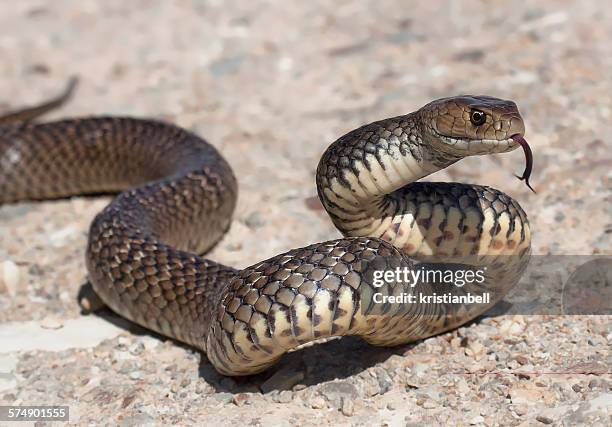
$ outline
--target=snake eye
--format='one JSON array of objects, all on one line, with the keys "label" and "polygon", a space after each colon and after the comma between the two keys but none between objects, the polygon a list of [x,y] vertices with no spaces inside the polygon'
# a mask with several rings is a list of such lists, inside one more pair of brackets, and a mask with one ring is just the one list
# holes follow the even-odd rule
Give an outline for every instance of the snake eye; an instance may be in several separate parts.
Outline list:
[{"label": "snake eye", "polygon": [[479,126],[486,122],[486,114],[479,110],[475,110],[475,109],[470,112],[470,120],[474,126]]}]

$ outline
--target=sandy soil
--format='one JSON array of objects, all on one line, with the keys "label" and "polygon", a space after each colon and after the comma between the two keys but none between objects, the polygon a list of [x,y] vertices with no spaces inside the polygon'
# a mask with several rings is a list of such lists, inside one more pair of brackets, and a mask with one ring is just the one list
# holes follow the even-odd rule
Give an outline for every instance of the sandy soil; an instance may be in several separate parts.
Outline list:
[{"label": "sandy soil", "polygon": [[[464,160],[432,179],[485,183],[515,196],[530,216],[536,254],[582,255],[611,253],[612,224],[610,135],[612,131],[612,11],[605,2],[581,1],[465,2],[344,1],[281,2],[201,1],[25,1],[4,3],[0,15],[0,109],[35,103],[60,91],[69,75],[80,75],[81,83],[73,102],[48,117],[117,114],[163,118],[198,132],[221,150],[238,174],[241,194],[231,230],[209,257],[240,268],[289,249],[340,236],[315,202],[314,170],[325,147],[344,132],[369,121],[413,111],[434,98],[464,93],[481,93],[515,100],[521,109],[536,160],[532,180],[537,196],[511,175],[523,169],[522,153]],[[0,207],[0,404],[69,404],[71,424],[142,424],[317,425],[404,425],[441,424],[476,425],[608,425],[612,411],[611,316],[495,316],[423,342],[394,349],[375,348],[347,337],[290,354],[274,369],[252,378],[232,379],[218,375],[203,355],[106,314],[82,317],[76,299],[80,286],[87,281],[83,256],[89,222],[110,199],[76,198],[68,200]]]}]

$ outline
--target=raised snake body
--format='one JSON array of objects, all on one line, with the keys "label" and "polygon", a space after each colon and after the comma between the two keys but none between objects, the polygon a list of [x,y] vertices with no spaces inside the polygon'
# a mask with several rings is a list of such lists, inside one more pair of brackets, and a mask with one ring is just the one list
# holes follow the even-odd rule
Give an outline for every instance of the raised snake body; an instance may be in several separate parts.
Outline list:
[{"label": "raised snake body", "polygon": [[[413,113],[372,123],[350,132],[333,143],[322,156],[316,175],[319,198],[344,238],[297,248],[239,271],[198,256],[215,244],[229,227],[237,196],[237,183],[229,164],[212,146],[194,134],[170,124],[131,118],[88,118],[29,125],[28,120],[58,104],[60,100],[0,118],[0,204],[102,192],[122,192],[93,220],[86,255],[90,280],[97,294],[112,310],[138,324],[201,349],[219,372],[228,375],[247,375],[262,371],[277,361],[285,352],[311,340],[340,335],[359,335],[372,344],[390,346],[417,340],[457,327],[480,314],[495,303],[518,281],[530,255],[530,232],[526,215],[515,200],[493,188],[455,183],[419,183],[413,181],[444,168],[466,156],[512,151],[523,141],[524,124],[514,103],[490,97],[461,96],[434,101]],[[462,305],[444,304],[373,304],[372,271],[402,268],[429,270],[452,268],[457,265],[485,269],[487,281],[479,286],[450,287],[450,293],[491,292],[489,304]],[[406,287],[392,281],[381,288],[390,295],[406,291]],[[431,294],[437,290],[434,283],[421,283],[416,289]]]}]

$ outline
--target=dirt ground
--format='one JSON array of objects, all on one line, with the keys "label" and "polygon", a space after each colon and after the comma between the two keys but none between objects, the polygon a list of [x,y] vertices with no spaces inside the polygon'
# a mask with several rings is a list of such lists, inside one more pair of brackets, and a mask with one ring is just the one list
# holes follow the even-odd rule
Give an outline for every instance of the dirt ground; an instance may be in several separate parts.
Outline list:
[{"label": "dirt ground", "polygon": [[[244,267],[292,248],[340,236],[316,202],[314,171],[324,149],[340,135],[366,122],[410,112],[436,98],[464,93],[487,94],[516,101],[527,124],[526,136],[535,153],[533,180],[535,195],[512,175],[523,170],[523,153],[465,159],[431,179],[484,183],[516,197],[530,217],[534,254],[590,255],[611,254],[612,212],[611,194],[612,74],[612,8],[600,1],[455,2],[347,1],[53,1],[25,0],[0,4],[0,110],[35,103],[59,92],[71,74],[81,79],[74,100],[48,117],[115,114],[163,118],[195,131],[219,148],[237,173],[240,187],[239,201],[230,232],[209,256],[225,264]],[[81,425],[322,425],[610,425],[612,411],[611,346],[612,316],[503,315],[487,317],[461,329],[393,350],[371,347],[356,338],[337,339],[289,354],[277,367],[255,377],[234,379],[219,376],[201,353],[131,325],[110,313],[82,316],[75,298],[86,279],[84,253],[89,223],[110,199],[105,197],[0,206],[0,405],[62,404],[70,407],[70,423]]]}]

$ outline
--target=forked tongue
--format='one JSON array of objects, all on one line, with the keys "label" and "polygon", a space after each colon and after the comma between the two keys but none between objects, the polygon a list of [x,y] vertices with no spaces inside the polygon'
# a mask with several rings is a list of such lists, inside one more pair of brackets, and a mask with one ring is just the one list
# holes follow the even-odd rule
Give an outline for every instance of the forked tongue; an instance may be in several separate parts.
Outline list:
[{"label": "forked tongue", "polygon": [[514,175],[520,180],[524,180],[528,188],[534,193],[536,193],[534,189],[530,186],[529,179],[532,171],[533,161],[533,156],[530,147],[527,142],[522,135],[516,134],[510,137],[519,144],[520,144],[523,149],[525,156],[526,160],[526,164],[525,169],[522,176]]}]

